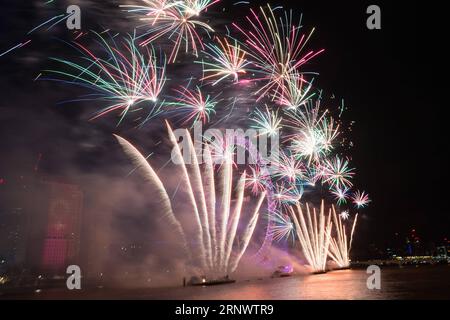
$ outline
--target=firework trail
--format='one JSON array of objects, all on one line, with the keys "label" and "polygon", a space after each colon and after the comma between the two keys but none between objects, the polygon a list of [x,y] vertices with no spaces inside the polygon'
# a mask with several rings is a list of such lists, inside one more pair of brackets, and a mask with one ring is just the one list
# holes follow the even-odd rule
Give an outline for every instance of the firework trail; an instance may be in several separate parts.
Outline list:
[{"label": "firework trail", "polygon": [[234,27],[244,36],[246,46],[248,47],[247,52],[251,52],[252,62],[255,67],[255,71],[263,75],[256,80],[267,82],[255,93],[258,97],[258,101],[269,94],[273,96],[279,95],[280,90],[284,90],[285,80],[289,75],[299,71],[301,67],[319,54],[325,50],[303,52],[308,41],[314,31],[314,28],[308,36],[300,35],[301,20],[297,25],[293,23],[293,15],[292,11],[284,13],[284,18],[277,19],[272,8],[268,4],[267,8],[260,7],[261,18],[254,10],[251,10],[251,15],[246,17],[249,27],[244,29],[233,22]]},{"label": "firework trail", "polygon": [[[239,237],[240,247],[236,242],[238,235],[238,227],[242,220],[242,215],[246,176],[244,171],[237,183],[237,200],[232,208],[231,195],[233,171],[233,166],[231,160],[220,167],[222,177],[219,191],[216,190],[213,159],[210,149],[206,146],[203,153],[205,160],[205,170],[202,176],[201,166],[191,138],[187,130],[188,142],[188,150],[182,150],[189,153],[190,168],[183,159],[183,155],[171,127],[167,124],[170,140],[173,146],[176,158],[175,162],[179,164],[183,173],[183,182],[186,186],[196,228],[195,235],[197,244],[194,249],[189,247],[183,226],[172,211],[172,206],[166,190],[160,179],[145,158],[128,142],[122,138],[115,136],[125,152],[148,182],[158,190],[158,194],[161,199],[165,212],[182,236],[190,258],[193,252],[197,252],[201,268],[203,273],[225,274],[235,271],[245,251],[249,244],[256,226],[261,206],[266,197],[266,192],[260,193],[257,203],[243,232]],[[219,216],[216,215],[216,199],[221,199]]]},{"label": "firework trail", "polygon": [[161,202],[164,214],[175,228],[182,238],[184,247],[189,258],[190,261],[192,257],[189,247],[187,243],[186,236],[179,221],[174,215],[170,199],[163,184],[155,172],[146,159],[131,143],[119,136],[114,135],[124,152],[131,160],[136,169],[135,171],[139,173],[150,185],[152,189],[156,190],[156,193]]},{"label": "firework trail", "polygon": [[331,238],[329,253],[330,258],[341,268],[346,268],[350,266],[350,258],[349,256],[351,247],[351,243],[357,220],[357,214],[355,217],[350,236],[350,243],[348,240],[346,231],[340,215],[337,215],[334,206],[332,206],[333,220],[334,224],[334,228],[336,236]]},{"label": "firework trail", "polygon": [[266,193],[265,192],[260,195],[260,196],[256,207],[254,211],[251,219],[242,237],[242,244],[240,249],[234,259],[231,263],[230,268],[231,272],[235,271],[238,265],[240,260],[245,252],[250,242],[252,236],[254,232],[259,216],[259,211],[261,206],[263,202],[266,197]]},{"label": "firework trail", "polygon": [[[196,151],[193,144],[192,139],[187,139],[189,140],[189,144],[191,159],[193,165],[194,177],[192,178],[195,188],[196,202],[201,204],[201,212],[202,228],[205,232],[203,241],[207,250],[207,258],[209,263],[209,267],[213,269],[213,260],[212,241],[210,232],[208,211],[204,188],[198,160]],[[186,130],[186,136],[190,136],[189,132],[190,131]],[[174,135],[170,132],[171,137]],[[174,142],[172,139],[172,143]]]},{"label": "firework trail", "polygon": [[145,104],[149,106],[148,119],[162,113],[158,100],[166,81],[165,70],[166,65],[164,57],[157,59],[154,49],[148,48],[141,50],[135,45],[135,39],[130,37],[123,42],[121,47],[112,39],[112,46],[99,34],[94,32],[98,37],[99,43],[106,58],[102,58],[79,43],[74,42],[72,46],[82,55],[81,63],[55,58],[50,58],[64,66],[64,70],[44,70],[57,78],[46,78],[45,80],[59,81],[68,84],[88,88],[92,93],[82,97],[77,101],[100,101],[105,102],[107,106],[98,111],[93,119],[97,118],[117,110],[121,110],[119,124],[124,119],[130,110],[135,110]]},{"label": "firework trail", "polygon": [[307,210],[306,214],[304,214],[299,204],[294,207],[289,208],[291,216],[294,221],[296,232],[302,248],[302,250],[309,265],[315,273],[326,272],[326,264],[330,246],[332,225],[331,222],[331,211],[326,219],[324,210],[324,202],[322,202],[319,215],[314,207],[313,211],[312,218],[308,203],[306,206]]},{"label": "firework trail", "polygon": [[199,214],[198,205],[194,193],[191,180],[189,176],[188,170],[186,165],[186,161],[184,161],[182,152],[174,134],[171,128],[167,122],[166,122],[169,134],[170,141],[174,148],[175,153],[177,158],[175,163],[181,163],[181,169],[182,167],[184,181],[187,187],[188,191],[189,200],[193,210],[196,223],[197,231],[197,241],[200,247],[200,255],[202,266],[205,270],[207,265],[206,258],[206,249],[205,249],[203,232],[202,221]]}]

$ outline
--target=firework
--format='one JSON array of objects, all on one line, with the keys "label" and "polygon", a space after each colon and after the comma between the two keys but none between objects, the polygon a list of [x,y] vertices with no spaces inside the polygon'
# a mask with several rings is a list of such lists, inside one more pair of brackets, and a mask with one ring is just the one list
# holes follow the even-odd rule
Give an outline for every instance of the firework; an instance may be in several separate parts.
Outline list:
[{"label": "firework", "polygon": [[343,210],[345,211],[342,211],[339,215],[342,220],[348,220],[348,219],[350,216],[349,212],[347,210]]},{"label": "firework", "polygon": [[315,93],[311,93],[312,86],[312,82],[307,82],[304,78],[304,76],[296,72],[294,73],[289,73],[284,80],[285,84],[275,95],[276,102],[280,105],[286,107],[290,111],[294,111],[301,107],[306,105],[308,101],[314,97]]},{"label": "firework", "polygon": [[169,106],[175,107],[175,111],[180,112],[184,114],[187,113],[184,119],[184,123],[187,123],[193,121],[194,124],[200,121],[203,123],[209,122],[210,116],[216,112],[215,108],[218,102],[215,98],[211,98],[211,96],[203,94],[202,90],[198,87],[194,90],[190,90],[184,86],[179,89],[174,90],[180,95],[176,98],[176,102],[169,102],[165,104]]},{"label": "firework", "polygon": [[273,223],[270,228],[270,234],[276,242],[285,239],[293,238],[295,231],[294,224],[288,215],[281,212],[275,211],[269,215],[268,219],[272,219]]},{"label": "firework", "polygon": [[[238,229],[239,223],[242,227],[242,215],[246,176],[244,171],[237,183],[237,200],[232,207],[231,193],[233,184],[233,167],[231,163],[224,164],[220,169],[221,178],[219,192],[215,190],[216,186],[212,156],[207,146],[204,153],[206,164],[204,174],[202,173],[193,142],[188,133],[188,144],[189,150],[182,150],[189,153],[192,166],[188,169],[172,129],[167,124],[170,140],[175,150],[176,163],[180,163],[182,174],[182,182],[186,187],[187,193],[194,218],[196,241],[192,244],[184,241],[185,246],[190,254],[197,252],[196,256],[192,255],[193,260],[198,257],[203,274],[220,273],[227,274],[235,271],[250,241],[257,223],[261,206],[266,196],[265,191],[259,195],[256,205],[251,211],[250,218],[241,234]],[[166,213],[185,239],[187,233],[184,231],[184,227],[173,212],[171,202],[167,195],[167,191],[161,181],[145,158],[129,142],[117,136],[119,142],[138,169],[143,168],[144,176],[152,186],[156,186],[164,206]],[[239,249],[232,251],[237,237],[240,241]],[[222,199],[216,212],[216,199]]]},{"label": "firework", "polygon": [[279,135],[279,131],[281,130],[282,126],[281,124],[282,120],[277,111],[273,111],[269,110],[268,106],[266,105],[264,112],[259,109],[255,109],[255,117],[252,119],[255,124],[251,127],[258,129],[261,135],[266,135],[269,137],[274,137]]},{"label": "firework", "polygon": [[145,14],[144,15],[153,17],[153,26],[161,16],[163,17],[170,14],[170,10],[175,7],[179,7],[183,3],[182,1],[164,0],[140,0],[144,3],[141,6],[137,5],[121,5],[118,7],[127,8],[128,12],[134,13]]},{"label": "firework", "polygon": [[218,45],[214,44],[209,44],[205,45],[209,51],[204,52],[206,56],[211,62],[203,60],[200,62],[203,66],[203,71],[206,75],[200,80],[209,80],[214,78],[218,79],[211,83],[214,86],[223,80],[229,77],[233,78],[235,82],[239,82],[239,74],[246,74],[246,66],[250,63],[245,60],[246,52],[242,50],[236,39],[232,45],[228,42],[227,38],[222,39],[217,38]]},{"label": "firework", "polygon": [[220,1],[221,0],[185,0],[181,2],[181,5],[187,13],[199,16],[201,12],[202,12],[208,9],[207,8]]},{"label": "firework", "polygon": [[303,189],[293,185],[287,186],[286,186],[282,183],[278,183],[275,187],[275,191],[273,195],[273,198],[276,203],[283,206],[288,206],[297,203],[301,198],[303,194]]},{"label": "firework", "polygon": [[349,255],[351,248],[351,244],[353,237],[353,235],[357,221],[357,214],[355,217],[351,231],[350,240],[348,242],[346,231],[340,215],[337,215],[333,205],[332,209],[335,234],[335,237],[332,237],[330,242],[329,253],[330,258],[341,268],[346,268],[350,266],[350,260]]},{"label": "firework", "polygon": [[274,163],[274,167],[273,171],[275,177],[281,178],[291,184],[296,182],[300,179],[303,179],[305,175],[305,169],[303,163],[299,161],[292,156],[284,152],[283,151],[278,159],[279,160]]},{"label": "firework", "polygon": [[341,205],[346,203],[349,196],[349,192],[350,190],[348,187],[344,186],[343,187],[334,189],[333,188],[331,192],[335,197],[335,199],[338,205]]},{"label": "firework", "polygon": [[173,47],[169,58],[169,62],[174,63],[184,42],[186,54],[190,50],[196,56],[198,56],[199,47],[204,50],[203,42],[200,35],[196,30],[200,29],[206,32],[213,32],[214,30],[206,23],[195,19],[199,8],[201,8],[206,1],[184,1],[172,2],[160,0],[154,1],[144,1],[144,5],[140,6],[130,5],[121,6],[127,8],[127,11],[138,16],[140,21],[145,23],[137,28],[147,28],[147,31],[139,35],[138,39],[143,39],[140,43],[141,46],[145,46],[162,37],[166,36],[168,40],[173,41]]},{"label": "firework", "polygon": [[245,36],[245,44],[250,48],[246,51],[251,53],[256,72],[264,75],[256,80],[263,80],[267,83],[261,87],[255,94],[259,96],[258,101],[269,93],[272,94],[279,92],[284,86],[284,81],[289,75],[299,71],[301,67],[324,50],[304,52],[305,46],[314,30],[311,31],[308,36],[301,35],[300,30],[301,21],[297,24],[293,24],[293,15],[292,11],[284,13],[284,18],[277,19],[272,8],[268,4],[267,8],[260,7],[261,18],[254,10],[251,10],[251,15],[246,18],[249,24],[249,28],[242,28],[236,24],[232,24]]},{"label": "firework", "polygon": [[121,47],[115,44],[111,47],[101,35],[97,34],[104,55],[105,53],[107,58],[102,58],[75,41],[73,45],[83,56],[81,63],[55,58],[51,59],[63,65],[67,71],[57,70],[44,70],[57,78],[47,78],[47,80],[54,80],[91,89],[92,93],[77,100],[91,100],[105,102],[106,106],[97,112],[94,119],[117,110],[121,110],[119,123],[123,120],[130,110],[136,110],[145,106],[149,106],[149,118],[162,113],[158,100],[166,81],[165,70],[165,58],[157,59],[154,49],[148,48],[141,50],[136,46],[134,38],[126,39]]},{"label": "firework", "polygon": [[351,187],[353,183],[349,180],[354,176],[354,169],[350,168],[348,160],[344,160],[336,156],[332,160],[326,159],[324,167],[325,171],[325,175],[324,182],[329,183],[331,187],[338,189],[342,187],[342,188]]},{"label": "firework", "polygon": [[131,143],[119,136],[114,135],[125,153],[131,160],[136,169],[135,172],[141,175],[150,186],[150,190],[155,190],[157,196],[161,201],[164,216],[166,216],[175,229],[179,234],[183,241],[183,246],[185,249],[189,259],[191,259],[192,255],[187,242],[186,236],[180,223],[174,214],[169,196],[162,182],[146,159]]},{"label": "firework", "polygon": [[306,215],[299,204],[294,207],[288,207],[296,228],[296,232],[302,248],[305,257],[309,265],[315,273],[325,272],[331,237],[332,224],[331,223],[331,211],[326,219],[325,215],[324,202],[322,201],[320,212],[317,214],[315,207],[311,215],[308,203],[306,206]]},{"label": "firework", "polygon": [[269,176],[267,173],[262,170],[260,166],[255,166],[250,168],[252,173],[249,177],[247,177],[246,187],[250,188],[252,193],[254,194],[258,194],[266,190],[268,182]]},{"label": "firework", "polygon": [[[145,158],[127,141],[117,136],[119,143],[162,202],[164,214],[179,234],[190,260],[205,272],[227,273],[235,270],[250,241],[259,218],[259,210],[264,200],[268,202],[268,223],[263,248],[274,241],[280,241],[296,234],[309,264],[314,271],[324,271],[329,245],[333,260],[347,263],[352,239],[348,242],[341,222],[349,218],[348,210],[341,212],[338,221],[333,207],[333,222],[330,214],[325,218],[323,201],[319,212],[311,212],[309,206],[301,208],[298,201],[319,183],[328,188],[339,206],[350,200],[358,208],[364,208],[370,201],[368,195],[358,191],[350,195],[354,173],[344,155],[335,153],[344,106],[342,102],[339,117],[333,118],[334,112],[321,109],[322,92],[313,87],[312,72],[306,72],[305,65],[324,50],[308,50],[308,43],[314,31],[304,32],[301,25],[301,18],[296,22],[292,11],[283,11],[280,17],[276,15],[280,8],[264,7],[250,13],[246,18],[245,26],[234,25],[243,40],[234,39],[227,27],[227,35],[209,36],[214,31],[205,17],[209,8],[220,0],[138,0],[137,4],[121,6],[139,21],[134,36],[121,41],[115,36],[107,40],[98,35],[102,52],[97,53],[76,42],[72,45],[82,56],[79,61],[52,59],[62,65],[61,71],[47,70],[57,79],[50,79],[87,88],[92,92],[76,100],[91,100],[102,104],[93,119],[115,111],[120,115],[119,124],[128,115],[135,111],[148,110],[148,115],[143,124],[164,112],[188,126],[202,123],[217,128],[220,121],[241,116],[244,108],[239,109],[237,101],[246,101],[250,118],[242,119],[261,135],[280,138],[282,150],[278,159],[272,152],[269,163],[263,155],[262,146],[247,138],[234,137],[232,142],[223,138],[213,137],[203,145],[202,162],[189,134],[188,148],[181,149],[171,128],[167,125],[174,156],[180,159],[189,152],[189,165],[181,161],[177,169],[180,174],[179,189],[186,193],[186,202],[193,226],[187,227],[172,208],[172,203],[162,182]],[[167,63],[175,63],[178,58],[188,58],[185,70],[197,72],[190,79],[200,82],[195,85],[174,84],[173,97],[167,102],[165,92]],[[241,148],[254,158],[249,172],[236,173]],[[249,192],[257,207],[245,210],[244,192]],[[254,99],[243,97],[246,91],[237,91],[246,83],[250,83]],[[232,108],[219,107],[223,101],[232,101]],[[222,116],[225,108],[229,113],[218,121],[213,117],[216,113]],[[337,226],[336,237],[331,240],[331,225]],[[185,77],[174,67],[177,71],[171,82]],[[188,64],[191,60],[203,67],[191,69]],[[27,41],[12,48],[0,56],[26,45]],[[63,17],[55,17],[42,25],[48,25]],[[219,84],[226,88],[216,96]],[[233,142],[241,138],[240,147]],[[268,99],[263,103],[254,104],[262,99]],[[155,50],[156,46],[161,48],[158,55]],[[216,93],[209,95],[206,88]],[[356,220],[351,233],[352,238]]]},{"label": "firework", "polygon": [[302,111],[288,113],[288,126],[295,132],[286,138],[290,144],[289,148],[296,157],[306,159],[308,160],[308,165],[310,165],[312,161],[318,162],[332,150],[333,141],[335,140],[339,133],[339,126],[335,126],[333,119],[327,119],[327,111],[320,113],[320,101],[314,103],[310,100]]},{"label": "firework", "polygon": [[352,199],[353,203],[358,207],[356,208],[363,208],[367,206],[371,200],[369,199],[369,195],[364,192],[365,191],[361,192],[358,190],[352,195]]}]

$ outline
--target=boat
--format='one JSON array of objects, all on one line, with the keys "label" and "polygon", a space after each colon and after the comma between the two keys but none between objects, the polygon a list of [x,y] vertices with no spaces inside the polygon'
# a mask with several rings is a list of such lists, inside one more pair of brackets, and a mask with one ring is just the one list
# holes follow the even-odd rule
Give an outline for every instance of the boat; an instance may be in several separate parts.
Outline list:
[{"label": "boat", "polygon": [[274,278],[288,277],[292,275],[293,271],[293,267],[291,266],[279,266],[273,273],[271,277]]},{"label": "boat", "polygon": [[223,277],[224,278],[211,279],[207,279],[207,277],[203,276],[199,278],[200,277],[193,276],[187,284],[189,286],[209,286],[234,283],[237,281],[233,279],[231,279],[227,276]]}]

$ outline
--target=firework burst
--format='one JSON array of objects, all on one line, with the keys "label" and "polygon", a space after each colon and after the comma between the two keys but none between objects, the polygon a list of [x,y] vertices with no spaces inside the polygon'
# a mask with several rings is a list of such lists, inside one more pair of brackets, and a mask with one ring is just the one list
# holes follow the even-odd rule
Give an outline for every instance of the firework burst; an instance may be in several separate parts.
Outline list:
[{"label": "firework burst", "polygon": [[98,111],[93,118],[97,118],[114,111],[121,110],[119,123],[123,120],[130,110],[136,110],[145,105],[150,107],[149,118],[162,113],[158,100],[166,81],[165,70],[166,65],[164,56],[157,60],[154,48],[139,49],[135,44],[135,38],[127,38],[120,47],[114,40],[112,47],[101,35],[96,33],[104,57],[96,54],[79,43],[74,42],[73,47],[83,55],[80,63],[56,58],[50,58],[63,65],[67,71],[55,70],[45,70],[44,72],[54,75],[56,79],[51,78],[45,80],[53,80],[90,89],[93,93],[82,97],[78,100],[92,100],[105,102],[107,106]]},{"label": "firework burst", "polygon": [[289,75],[299,71],[301,67],[323,51],[324,50],[304,52],[306,44],[313,33],[314,29],[307,36],[300,33],[301,20],[296,24],[293,23],[293,15],[292,11],[284,13],[284,18],[277,19],[272,8],[268,4],[267,8],[260,7],[260,16],[253,10],[251,10],[251,15],[246,18],[249,28],[242,28],[236,24],[232,24],[244,35],[245,43],[248,48],[247,52],[251,52],[256,72],[264,75],[256,80],[262,80],[266,82],[256,93],[259,100],[268,94],[274,95],[285,87],[285,80]]},{"label": "firework burst", "polygon": [[328,183],[332,187],[336,188],[336,189],[349,187],[353,186],[351,180],[354,174],[354,169],[350,168],[348,160],[344,160],[336,156],[331,160],[327,159],[324,164],[325,174],[324,182]]},{"label": "firework burst", "polygon": [[203,71],[206,75],[200,80],[218,79],[212,82],[213,87],[223,80],[229,77],[233,78],[235,82],[239,82],[239,75],[247,73],[245,68],[250,64],[246,59],[246,53],[241,47],[235,39],[234,44],[230,44],[227,38],[221,39],[217,37],[217,44],[207,44],[205,45],[208,50],[204,52],[209,61],[202,60],[201,62],[197,61],[203,65]]},{"label": "firework burst", "polygon": [[264,170],[262,170],[260,166],[255,166],[250,168],[251,172],[252,172],[250,176],[247,177],[246,186],[248,188],[250,188],[252,193],[254,194],[258,194],[266,190],[269,177],[268,173],[264,172]]},{"label": "firework burst", "polygon": [[195,19],[200,12],[199,10],[206,1],[184,1],[172,2],[158,0],[160,1],[145,1],[143,6],[126,5],[127,11],[138,16],[139,21],[141,21],[145,24],[137,27],[148,29],[137,38],[142,39],[139,45],[145,46],[164,36],[173,42],[173,47],[169,59],[169,63],[174,63],[184,42],[185,53],[191,52],[198,57],[199,48],[204,49],[203,41],[198,31],[200,29],[206,32],[215,32],[207,23]]},{"label": "firework burst", "polygon": [[281,241],[284,239],[294,239],[295,228],[290,216],[281,212],[276,211],[268,216],[268,219],[272,219],[273,223],[272,223],[269,231],[271,235],[275,241]]},{"label": "firework burst", "polygon": [[349,198],[349,193],[350,189],[348,187],[344,186],[343,187],[334,189],[332,189],[331,193],[333,194],[338,205],[342,205],[346,203],[348,198]]},{"label": "firework burst", "polygon": [[301,188],[297,188],[297,186],[292,186],[294,185],[287,186],[286,187],[284,183],[277,183],[275,187],[275,191],[273,194],[273,198],[277,204],[283,206],[287,206],[298,203],[301,199],[303,194],[303,189]]},{"label": "firework burst", "polygon": [[269,137],[273,137],[278,136],[280,131],[282,127],[282,119],[279,115],[278,111],[273,111],[269,110],[268,106],[266,105],[264,112],[259,109],[255,109],[255,117],[252,119],[254,123],[253,128],[258,129],[261,135],[266,135]]},{"label": "firework burst", "polygon": [[205,11],[211,6],[216,3],[220,1],[221,0],[183,0],[185,1],[180,1],[182,6],[186,12],[193,15],[198,16],[204,11]]},{"label": "firework burst", "polygon": [[274,176],[282,179],[290,184],[295,183],[299,180],[305,178],[305,168],[302,162],[298,160],[294,157],[286,153],[282,152],[278,160],[274,164]]},{"label": "firework burst", "polygon": [[350,216],[349,212],[346,210],[344,211],[342,211],[339,215],[342,220],[348,220]]},{"label": "firework burst", "polygon": [[310,165],[313,160],[319,164],[320,160],[332,150],[333,142],[339,134],[339,126],[335,126],[333,119],[327,119],[327,111],[320,113],[320,100],[315,103],[310,100],[302,111],[293,112],[288,114],[288,127],[292,129],[295,132],[287,137],[290,144],[290,149],[294,155],[299,158],[308,160],[308,165]]},{"label": "firework burst", "polygon": [[175,108],[177,112],[180,112],[184,114],[187,113],[187,114],[184,118],[184,123],[192,122],[194,123],[201,121],[202,123],[206,123],[210,120],[210,116],[216,112],[215,108],[218,103],[215,98],[213,98],[209,95],[205,95],[199,87],[194,90],[190,90],[184,86],[179,89],[175,89],[175,92],[179,95],[176,99],[176,102],[168,102],[167,105]]},{"label": "firework burst", "polygon": [[364,192],[365,191],[361,192],[358,190],[353,194],[351,199],[357,208],[363,208],[367,206],[371,200],[369,199],[369,195]]}]

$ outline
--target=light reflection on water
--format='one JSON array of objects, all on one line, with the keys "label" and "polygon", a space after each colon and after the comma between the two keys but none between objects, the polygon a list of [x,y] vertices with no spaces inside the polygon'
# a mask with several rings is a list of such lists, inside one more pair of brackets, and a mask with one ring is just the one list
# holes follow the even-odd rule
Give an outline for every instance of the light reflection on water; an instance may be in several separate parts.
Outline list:
[{"label": "light reflection on water", "polygon": [[330,272],[325,274],[297,276],[285,278],[266,278],[258,280],[240,281],[233,284],[204,287],[151,288],[129,289],[112,289],[84,290],[77,292],[59,289],[55,290],[42,290],[42,292],[31,294],[21,294],[10,296],[4,296],[4,298],[58,299],[144,299],[179,300],[320,300],[384,299],[450,299],[450,266],[429,266],[398,268],[381,268],[381,290],[369,290],[366,285],[368,275],[365,269],[344,270]]},{"label": "light reflection on water", "polygon": [[450,299],[450,266],[434,266],[430,267],[386,268],[381,270],[381,290],[368,290],[366,283],[368,275],[365,270],[344,270],[331,272],[324,274],[272,279],[257,280],[246,282],[241,282],[229,285],[198,288],[193,287],[189,288],[172,289],[171,292],[160,292],[159,297],[153,295],[142,298],[200,299],[237,300],[241,299],[258,300],[288,300],[311,299],[315,300],[332,299],[346,300],[361,299]]}]

